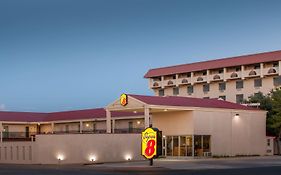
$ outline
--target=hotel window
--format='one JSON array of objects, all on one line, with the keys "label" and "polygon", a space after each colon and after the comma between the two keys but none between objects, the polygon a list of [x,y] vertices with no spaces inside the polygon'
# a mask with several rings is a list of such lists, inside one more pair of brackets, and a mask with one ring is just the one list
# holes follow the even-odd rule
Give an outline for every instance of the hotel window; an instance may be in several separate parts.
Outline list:
[{"label": "hotel window", "polygon": [[203,76],[207,75],[207,71],[204,71],[203,74]]},{"label": "hotel window", "polygon": [[237,72],[241,71],[241,67],[238,67],[235,69],[236,71]]},{"label": "hotel window", "polygon": [[242,89],[243,87],[243,80],[240,80],[236,81],[236,89]]},{"label": "hotel window", "polygon": [[267,146],[268,146],[272,145],[270,143],[270,139],[267,139]]},{"label": "hotel window", "polygon": [[262,87],[262,79],[258,78],[260,79],[255,79],[254,82],[254,87]]},{"label": "hotel window", "polygon": [[226,100],[226,96],[219,96],[219,99]]},{"label": "hotel window", "polygon": [[218,74],[221,74],[225,71],[222,69],[221,68],[218,72],[220,73]]},{"label": "hotel window", "polygon": [[210,88],[209,84],[204,84],[203,87],[203,92],[207,92],[211,89]]},{"label": "hotel window", "polygon": [[187,86],[187,92],[188,94],[192,94],[194,91],[193,86],[191,85],[189,86]]},{"label": "hotel window", "polygon": [[226,90],[226,83],[224,81],[223,83],[219,83],[219,90],[222,91]]},{"label": "hotel window", "polygon": [[278,86],[281,85],[281,76],[278,76],[273,78],[273,82],[274,86]]},{"label": "hotel window", "polygon": [[244,98],[244,95],[242,94],[237,94],[236,97],[236,103],[242,103]]},{"label": "hotel window", "polygon": [[159,97],[160,96],[164,96],[165,95],[164,90],[165,89],[160,89],[158,92]]},{"label": "hotel window", "polygon": [[179,87],[174,87],[173,90],[173,95],[178,95],[179,93]]}]

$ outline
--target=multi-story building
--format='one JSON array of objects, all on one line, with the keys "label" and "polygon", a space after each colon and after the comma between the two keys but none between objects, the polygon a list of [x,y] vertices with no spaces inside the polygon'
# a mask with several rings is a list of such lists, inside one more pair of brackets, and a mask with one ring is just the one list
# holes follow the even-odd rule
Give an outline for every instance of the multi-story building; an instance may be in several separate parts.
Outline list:
[{"label": "multi-story building", "polygon": [[261,92],[265,94],[269,93],[271,90],[281,86],[281,51],[273,51],[275,52],[270,52],[220,59],[173,66],[153,69],[150,70],[146,73],[145,78],[149,79],[149,88],[153,90],[156,96],[182,96],[202,98],[220,98],[232,102],[241,103],[243,100],[256,93]]}]

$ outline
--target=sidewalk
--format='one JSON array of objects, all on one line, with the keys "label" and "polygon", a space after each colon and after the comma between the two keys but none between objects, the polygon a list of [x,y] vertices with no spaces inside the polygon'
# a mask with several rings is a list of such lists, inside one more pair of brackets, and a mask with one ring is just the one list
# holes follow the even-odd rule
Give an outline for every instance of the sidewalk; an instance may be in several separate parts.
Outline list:
[{"label": "sidewalk", "polygon": [[95,165],[90,165],[96,168],[111,168],[115,169],[117,168],[140,169],[157,169],[161,168],[161,169],[186,170],[190,170],[215,169],[228,169],[243,168],[266,167],[277,166],[281,166],[281,156],[268,156],[266,157],[250,157],[228,158],[223,158],[215,159],[217,158],[199,159],[158,159],[154,160],[154,165],[151,167],[148,160],[144,161],[117,163],[110,163]]}]

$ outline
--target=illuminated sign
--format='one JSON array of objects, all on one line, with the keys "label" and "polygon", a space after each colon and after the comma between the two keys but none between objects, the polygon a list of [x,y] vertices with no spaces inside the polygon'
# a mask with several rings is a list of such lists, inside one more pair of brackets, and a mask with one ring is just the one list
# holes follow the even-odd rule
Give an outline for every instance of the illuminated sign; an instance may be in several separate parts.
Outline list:
[{"label": "illuminated sign", "polygon": [[128,103],[128,98],[126,94],[122,94],[120,97],[120,103],[122,106],[126,106]]},{"label": "illuminated sign", "polygon": [[161,133],[158,129],[154,128],[147,128],[143,131],[142,132],[142,137],[141,152],[143,156],[147,159],[152,159],[158,157],[159,155],[162,151],[162,140]]}]

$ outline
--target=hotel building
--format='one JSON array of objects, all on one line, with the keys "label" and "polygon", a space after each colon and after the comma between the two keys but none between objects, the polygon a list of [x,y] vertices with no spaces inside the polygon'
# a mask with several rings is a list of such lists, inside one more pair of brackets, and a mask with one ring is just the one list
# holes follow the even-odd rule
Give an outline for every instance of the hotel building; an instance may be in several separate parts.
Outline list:
[{"label": "hotel building", "polygon": [[149,88],[153,90],[156,96],[181,96],[201,98],[220,98],[232,102],[241,103],[250,96],[260,92],[267,94],[272,90],[281,86],[281,51],[276,51],[272,52],[262,53],[228,58],[218,59],[207,61],[193,63],[159,68],[149,70],[144,77],[149,80]]},{"label": "hotel building", "polygon": [[281,51],[236,57],[203,62],[169,67],[149,70],[145,76],[150,82],[150,88],[155,91],[156,96],[150,96],[129,94],[125,95],[127,100],[125,104],[121,103],[119,98],[114,101],[104,108],[45,113],[0,111],[0,163],[35,164],[87,163],[95,161],[100,162],[114,162],[128,160],[144,160],[140,153],[141,147],[141,131],[151,125],[162,131],[163,135],[162,156],[169,157],[235,156],[240,155],[267,155],[272,143],[266,139],[266,111],[238,104],[245,98],[259,91],[265,93],[281,85],[280,73],[281,69]]}]

